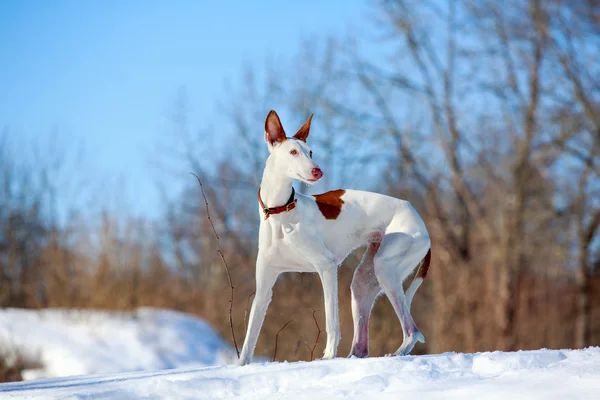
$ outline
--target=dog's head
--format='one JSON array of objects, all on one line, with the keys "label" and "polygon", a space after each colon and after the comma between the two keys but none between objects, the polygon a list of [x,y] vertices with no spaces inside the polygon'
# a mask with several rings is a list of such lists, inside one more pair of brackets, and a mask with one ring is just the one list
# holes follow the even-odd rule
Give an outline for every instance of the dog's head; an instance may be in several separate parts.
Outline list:
[{"label": "dog's head", "polygon": [[280,120],[276,112],[271,110],[266,118],[265,127],[265,141],[272,158],[280,171],[290,178],[294,179],[298,179],[307,184],[312,184],[318,181],[323,175],[323,171],[312,161],[312,151],[306,142],[309,132],[312,118],[312,114],[306,122],[293,137],[288,138],[286,135]]}]

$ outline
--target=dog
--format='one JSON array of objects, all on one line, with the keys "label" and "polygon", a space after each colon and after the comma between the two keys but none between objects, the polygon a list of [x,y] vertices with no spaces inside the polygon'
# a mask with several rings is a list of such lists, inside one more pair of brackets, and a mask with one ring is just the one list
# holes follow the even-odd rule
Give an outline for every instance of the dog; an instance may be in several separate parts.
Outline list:
[{"label": "dog", "polygon": [[[428,272],[431,255],[430,237],[422,219],[409,202],[371,192],[341,189],[310,196],[296,194],[292,184],[295,179],[310,185],[322,179],[323,171],[313,160],[313,154],[306,142],[310,130],[312,115],[293,137],[287,137],[277,113],[271,109],[266,119],[264,137],[269,153],[258,193],[259,212],[261,219],[259,234],[259,246],[256,264],[256,288],[245,339],[239,360],[240,365],[250,364],[278,274],[285,272],[315,272],[319,274],[324,293],[327,340],[323,359],[335,359],[340,338],[337,269],[350,252],[362,246],[367,246],[361,261],[355,271],[351,287],[351,302],[354,332],[350,356],[368,357],[368,327],[370,314],[375,300],[382,292],[389,298],[401,323],[404,341],[393,355],[407,355],[417,343],[426,341],[410,315],[410,306],[414,295]],[[417,272],[405,295],[402,283],[417,268]]]}]

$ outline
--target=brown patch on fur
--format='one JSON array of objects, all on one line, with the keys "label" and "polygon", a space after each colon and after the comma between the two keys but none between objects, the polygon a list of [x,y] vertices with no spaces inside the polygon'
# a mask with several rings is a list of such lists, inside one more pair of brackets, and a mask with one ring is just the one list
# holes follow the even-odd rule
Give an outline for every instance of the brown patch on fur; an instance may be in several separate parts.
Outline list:
[{"label": "brown patch on fur", "polygon": [[429,249],[426,255],[423,260],[422,264],[417,274],[417,277],[424,279],[427,275],[429,269],[431,257],[431,249]]},{"label": "brown patch on fur", "polygon": [[344,201],[340,198],[345,194],[345,190],[339,189],[320,194],[314,195],[317,205],[320,211],[325,218],[329,220],[334,220],[338,217],[341,212]]}]

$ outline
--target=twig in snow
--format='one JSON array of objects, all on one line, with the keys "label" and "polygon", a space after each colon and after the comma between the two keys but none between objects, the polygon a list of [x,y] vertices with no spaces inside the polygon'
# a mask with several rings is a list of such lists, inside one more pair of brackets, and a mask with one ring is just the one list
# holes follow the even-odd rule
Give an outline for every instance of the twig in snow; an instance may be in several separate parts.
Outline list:
[{"label": "twig in snow", "polygon": [[205,203],[207,217],[209,221],[215,236],[217,240],[217,251],[221,257],[226,270],[227,275],[231,291],[229,303],[229,320],[231,331],[233,341],[238,358],[240,354],[235,336],[233,324],[232,314],[234,287],[228,265],[226,262],[224,255],[220,247],[220,239],[217,233],[211,218],[209,211],[209,205],[203,189],[203,185],[199,177],[195,173],[190,173],[197,179],[201,189],[201,193]]},{"label": "twig in snow", "polygon": [[319,341],[320,336],[322,332],[315,315],[315,313],[320,310],[315,310],[311,309],[313,312],[312,316],[318,331],[315,342],[313,346],[310,350],[310,361],[313,361],[314,357],[314,352]]},{"label": "twig in snow", "polygon": [[291,321],[290,319],[289,321],[284,324],[279,330],[276,334],[275,341],[274,351],[272,359],[273,363],[275,361],[277,353],[278,339],[279,334],[280,334]]}]

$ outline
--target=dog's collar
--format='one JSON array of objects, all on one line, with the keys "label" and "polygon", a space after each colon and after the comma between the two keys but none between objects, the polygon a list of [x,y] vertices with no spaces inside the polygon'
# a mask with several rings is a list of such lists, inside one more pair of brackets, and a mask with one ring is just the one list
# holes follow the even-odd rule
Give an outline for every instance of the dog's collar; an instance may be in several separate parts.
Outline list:
[{"label": "dog's collar", "polygon": [[258,192],[258,200],[261,207],[265,215],[265,220],[269,218],[269,216],[273,214],[277,214],[285,212],[290,211],[295,208],[296,204],[295,193],[293,186],[291,195],[286,204],[282,206],[273,207],[269,208],[265,206],[261,198],[260,191],[260,186]]}]

